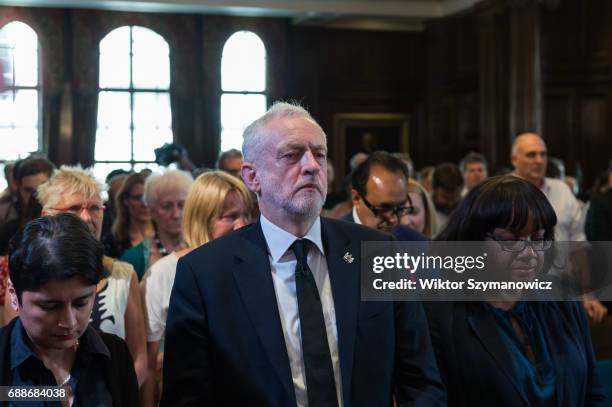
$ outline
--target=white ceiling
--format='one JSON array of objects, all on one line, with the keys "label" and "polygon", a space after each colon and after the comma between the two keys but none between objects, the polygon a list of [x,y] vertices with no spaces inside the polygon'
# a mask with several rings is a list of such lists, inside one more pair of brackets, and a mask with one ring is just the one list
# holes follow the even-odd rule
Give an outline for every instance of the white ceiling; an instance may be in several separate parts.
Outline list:
[{"label": "white ceiling", "polygon": [[388,30],[418,30],[423,28],[424,20],[446,16],[471,7],[480,0],[85,0],[0,0],[0,5],[47,7],[88,8],[123,11],[195,13],[208,13],[247,16],[260,16],[291,17],[296,25],[313,25],[343,28],[379,29]]}]

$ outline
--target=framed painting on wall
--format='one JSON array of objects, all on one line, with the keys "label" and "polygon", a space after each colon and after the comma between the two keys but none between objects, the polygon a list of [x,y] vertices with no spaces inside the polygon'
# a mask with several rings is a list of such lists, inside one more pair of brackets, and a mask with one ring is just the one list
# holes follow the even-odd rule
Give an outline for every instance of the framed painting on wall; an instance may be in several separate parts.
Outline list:
[{"label": "framed painting on wall", "polygon": [[390,153],[397,152],[408,153],[408,139],[409,115],[393,113],[336,113],[334,117],[334,129],[332,145],[333,149],[333,154],[332,158],[336,175],[336,179],[338,183],[350,172],[349,161],[355,154],[362,152],[368,154],[381,149]]}]

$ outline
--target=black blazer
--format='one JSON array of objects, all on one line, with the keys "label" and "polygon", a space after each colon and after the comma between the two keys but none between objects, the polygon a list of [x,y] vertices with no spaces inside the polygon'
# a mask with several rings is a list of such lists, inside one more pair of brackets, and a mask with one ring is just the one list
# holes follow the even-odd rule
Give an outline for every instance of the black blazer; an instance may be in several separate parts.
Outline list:
[{"label": "black blazer", "polygon": [[[250,406],[287,407],[296,405],[295,395],[268,257],[267,245],[260,224],[255,223],[204,245],[180,259],[171,297],[166,329],[162,406]],[[322,235],[335,307],[343,397],[345,407],[378,407],[391,406],[394,392],[399,405],[435,406],[445,405],[446,401],[428,336],[424,313],[420,303],[360,302],[360,242],[370,240],[390,240],[388,236],[371,229],[341,221],[321,218]],[[348,251],[355,260],[349,263],[343,258]]]},{"label": "black blazer", "polygon": [[[110,352],[111,360],[104,358],[99,359],[104,362],[98,366],[103,372],[109,392],[112,398],[113,407],[133,407],[139,405],[139,393],[138,384],[134,368],[133,361],[126,344],[122,339],[114,335],[102,332],[96,330],[95,332],[99,335]],[[14,318],[9,324],[0,330],[0,385],[5,386],[11,386],[10,356],[11,354],[11,333],[18,318]],[[8,402],[0,402],[0,406],[7,406]]]},{"label": "black blazer", "polygon": [[591,200],[590,206],[586,218],[585,230],[588,241],[612,241],[612,189],[610,189],[605,192],[595,197]]},{"label": "black blazer", "polygon": [[[530,405],[524,394],[520,391],[515,378],[510,369],[510,355],[504,346],[491,311],[479,302],[434,302],[425,304],[433,344],[442,377],[448,392],[449,406],[471,407],[476,406],[517,407]],[[551,356],[556,372],[556,385],[555,394],[557,406],[607,406],[602,386],[598,379],[588,326],[584,312],[580,304],[576,302],[541,302],[536,304],[550,349]]]}]

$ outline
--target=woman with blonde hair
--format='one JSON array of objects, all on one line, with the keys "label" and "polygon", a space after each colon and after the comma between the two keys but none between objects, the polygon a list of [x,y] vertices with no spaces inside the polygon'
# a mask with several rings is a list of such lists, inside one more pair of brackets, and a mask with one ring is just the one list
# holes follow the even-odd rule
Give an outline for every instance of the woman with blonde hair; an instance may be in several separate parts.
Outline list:
[{"label": "woman with blonde hair", "polygon": [[409,226],[421,233],[431,238],[436,231],[437,223],[435,213],[435,208],[431,198],[422,185],[413,179],[409,179],[408,184],[408,192],[410,200],[414,209],[408,214]]},{"label": "woman with blonde hair", "polygon": [[[101,331],[117,335],[126,341],[132,357],[139,384],[143,384],[147,369],[144,321],[138,282],[133,268],[128,264],[104,255],[103,264],[109,275],[109,278],[102,278],[96,287],[96,295],[91,317],[91,325]],[[44,183],[37,188],[36,196],[42,206],[42,216],[71,213],[77,216],[86,223],[95,238],[100,241],[104,211],[102,200],[102,185],[98,182],[90,171],[77,167],[62,166]],[[10,303],[5,306],[6,322],[16,315],[6,315],[16,312],[18,304]]]},{"label": "woman with blonde hair", "polygon": [[187,248],[171,253],[151,266],[143,278],[141,285],[145,314],[150,379],[147,383],[148,390],[144,405],[154,405],[155,374],[161,371],[160,344],[162,340],[168,311],[170,297],[179,258],[185,255],[197,247],[242,227],[251,222],[254,202],[251,194],[241,180],[221,171],[215,171],[202,174],[196,180],[189,191],[185,204],[182,225]]}]

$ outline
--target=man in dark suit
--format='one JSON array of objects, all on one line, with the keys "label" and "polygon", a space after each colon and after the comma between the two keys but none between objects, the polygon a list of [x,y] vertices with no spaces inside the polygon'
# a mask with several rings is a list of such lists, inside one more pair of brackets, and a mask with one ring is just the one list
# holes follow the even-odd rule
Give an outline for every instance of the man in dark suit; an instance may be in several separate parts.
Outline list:
[{"label": "man in dark suit", "polygon": [[608,190],[596,196],[591,200],[591,204],[586,217],[586,221],[585,230],[588,241],[612,241],[612,189],[608,189]]},{"label": "man in dark suit", "polygon": [[162,406],[340,406],[391,406],[394,399],[399,406],[445,406],[446,398],[428,336],[428,329],[421,305],[417,303],[360,302],[360,241],[389,240],[388,236],[361,226],[319,217],[326,192],[326,135],[303,107],[278,102],[262,117],[249,126],[244,133],[242,178],[257,195],[261,216],[258,222],[200,247],[179,261],[167,319]]},{"label": "man in dark suit", "polygon": [[404,162],[390,154],[379,150],[369,155],[367,159],[354,169],[351,177],[353,210],[341,219],[363,225],[391,234],[399,241],[424,241],[429,239],[425,236],[406,225],[410,222],[409,217],[414,215],[414,207],[408,193],[408,186],[409,172]]},{"label": "man in dark suit", "polygon": [[[607,242],[612,241],[612,189],[607,189],[606,191],[596,195],[592,199],[586,216],[585,229],[587,240],[592,241],[600,241]],[[592,270],[609,270],[609,258],[608,243],[595,244],[590,248],[595,251],[591,258],[595,263],[601,262],[601,266],[592,265]],[[602,303],[606,308],[609,315],[612,310],[612,301],[603,301]],[[595,338],[595,330],[593,334]],[[608,338],[606,337],[606,343]]]}]

